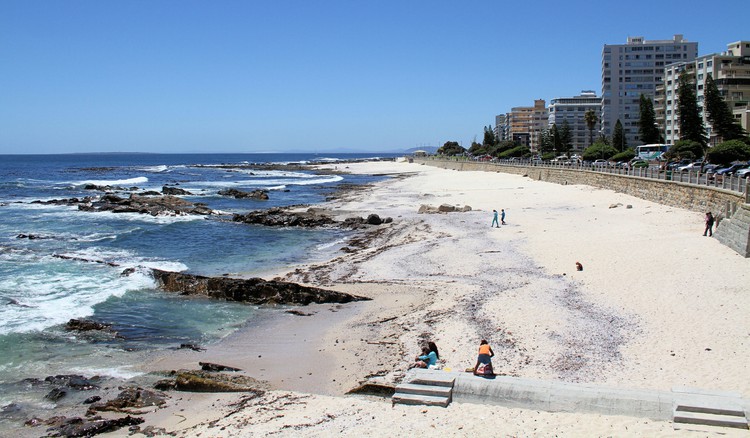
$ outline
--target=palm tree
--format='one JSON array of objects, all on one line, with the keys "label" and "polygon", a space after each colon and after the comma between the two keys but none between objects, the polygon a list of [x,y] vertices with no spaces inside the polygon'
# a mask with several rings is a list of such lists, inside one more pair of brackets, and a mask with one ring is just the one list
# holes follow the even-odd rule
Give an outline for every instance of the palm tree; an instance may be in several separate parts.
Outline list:
[{"label": "palm tree", "polygon": [[584,117],[585,122],[589,130],[590,135],[590,139],[589,146],[590,146],[594,143],[593,131],[596,125],[599,120],[594,110],[589,110],[585,112]]}]

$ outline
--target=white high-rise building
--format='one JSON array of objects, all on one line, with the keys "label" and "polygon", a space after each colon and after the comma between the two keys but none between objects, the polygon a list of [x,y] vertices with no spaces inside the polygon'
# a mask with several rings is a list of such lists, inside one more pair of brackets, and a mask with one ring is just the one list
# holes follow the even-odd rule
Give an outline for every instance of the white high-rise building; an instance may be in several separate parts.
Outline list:
[{"label": "white high-rise building", "polygon": [[697,57],[698,43],[685,41],[683,36],[678,34],[671,40],[660,40],[648,41],[641,37],[628,37],[626,44],[614,45],[604,45],[602,56],[602,93],[601,128],[604,135],[611,136],[617,120],[621,121],[627,142],[631,146],[642,144],[639,137],[640,97],[642,93],[654,101],[656,87],[663,83],[665,67],[671,64],[692,61]]},{"label": "white high-rise building", "polygon": [[[566,121],[570,129],[573,145],[573,150],[577,151],[581,151],[590,145],[590,133],[584,117],[586,112],[593,110],[595,114],[599,117],[601,112],[601,98],[597,96],[594,91],[584,90],[579,96],[569,97],[564,97],[552,99],[549,108],[548,126],[557,125],[558,131]],[[594,142],[598,138],[600,130],[600,122],[598,121],[595,126],[593,131],[594,135]]]}]

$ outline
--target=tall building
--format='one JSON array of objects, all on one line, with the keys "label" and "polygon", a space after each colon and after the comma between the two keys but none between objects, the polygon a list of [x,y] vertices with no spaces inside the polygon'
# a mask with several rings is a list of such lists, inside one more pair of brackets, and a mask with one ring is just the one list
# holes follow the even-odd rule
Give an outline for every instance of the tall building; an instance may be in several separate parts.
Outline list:
[{"label": "tall building", "polygon": [[541,132],[547,128],[548,124],[548,113],[546,107],[546,101],[542,99],[536,99],[532,107],[514,107],[508,115],[508,124],[509,126],[508,139],[531,148],[532,151],[536,150],[539,144],[541,136]]},{"label": "tall building", "polygon": [[[590,133],[584,117],[586,112],[593,110],[599,119],[601,111],[601,98],[597,96],[595,92],[590,90],[583,90],[579,96],[569,97],[564,97],[552,99],[549,108],[549,114],[548,121],[549,127],[556,124],[559,130],[566,121],[572,134],[573,148],[576,151],[581,151],[590,145]],[[601,126],[600,120],[593,129],[595,141],[598,137]]]},{"label": "tall building", "polygon": [[494,133],[497,139],[504,141],[508,139],[506,128],[506,114],[495,115],[495,122]]},{"label": "tall building", "polygon": [[[713,130],[707,118],[707,113],[703,111],[705,81],[707,76],[711,75],[720,93],[742,125],[744,112],[750,102],[750,41],[739,41],[728,44],[726,52],[700,56],[693,61],[675,64],[665,67],[664,75],[665,79],[664,84],[658,89],[656,102],[657,122],[663,127],[666,144],[673,144],[680,139],[679,127],[678,100],[679,76],[685,70],[691,75],[696,87],[696,94],[699,108],[701,109],[704,123],[711,145],[715,145],[721,140]],[[744,128],[748,129],[745,122]]]},{"label": "tall building", "polygon": [[698,43],[685,41],[682,35],[677,34],[670,40],[660,40],[648,41],[641,37],[628,37],[626,44],[616,45],[604,45],[602,56],[602,93],[601,128],[604,135],[611,136],[617,120],[621,121],[627,142],[631,146],[642,144],[639,138],[640,97],[641,93],[653,100],[657,86],[663,83],[664,68],[671,64],[692,61],[697,57]]}]

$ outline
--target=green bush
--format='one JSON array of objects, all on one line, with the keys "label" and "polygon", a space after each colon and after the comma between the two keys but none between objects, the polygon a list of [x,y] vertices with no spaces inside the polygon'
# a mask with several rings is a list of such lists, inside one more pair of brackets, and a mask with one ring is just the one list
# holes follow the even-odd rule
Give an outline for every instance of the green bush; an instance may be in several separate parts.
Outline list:
[{"label": "green bush", "polygon": [[609,145],[603,143],[597,142],[587,148],[583,151],[582,158],[587,161],[592,161],[598,159],[609,159],[619,152],[613,147]]},{"label": "green bush", "polygon": [[616,162],[621,161],[628,161],[635,157],[635,152],[633,149],[629,148],[624,151],[618,153],[609,158],[611,160]]},{"label": "green bush", "polygon": [[676,160],[688,159],[693,160],[703,156],[703,149],[699,142],[688,140],[681,140],[676,142],[673,146],[671,146],[667,152],[663,154],[663,158],[671,161]]},{"label": "green bush", "polygon": [[526,156],[530,156],[531,153],[529,148],[525,146],[517,146],[511,149],[510,149],[498,154],[498,158],[522,157]]},{"label": "green bush", "polygon": [[715,164],[728,165],[735,161],[743,161],[750,160],[750,146],[739,140],[731,140],[722,143],[710,149],[706,155],[707,160]]}]

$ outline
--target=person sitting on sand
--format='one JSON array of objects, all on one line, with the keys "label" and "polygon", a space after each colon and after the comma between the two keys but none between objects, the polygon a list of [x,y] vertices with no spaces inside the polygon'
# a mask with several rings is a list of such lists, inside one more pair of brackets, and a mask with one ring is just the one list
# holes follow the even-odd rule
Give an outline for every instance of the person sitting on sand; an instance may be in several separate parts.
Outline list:
[{"label": "person sitting on sand", "polygon": [[494,376],[494,372],[492,367],[491,358],[495,354],[486,340],[481,340],[478,355],[477,362],[474,369],[474,374],[480,376]]},{"label": "person sitting on sand", "polygon": [[422,355],[415,358],[415,362],[414,367],[421,368],[429,368],[434,369],[438,359],[437,355],[435,351],[432,351],[426,346],[422,348]]},{"label": "person sitting on sand", "polygon": [[440,357],[437,346],[436,345],[434,342],[431,341],[427,343],[428,350],[435,353],[437,361],[438,360],[440,360]]}]

